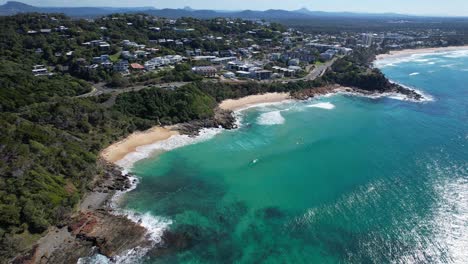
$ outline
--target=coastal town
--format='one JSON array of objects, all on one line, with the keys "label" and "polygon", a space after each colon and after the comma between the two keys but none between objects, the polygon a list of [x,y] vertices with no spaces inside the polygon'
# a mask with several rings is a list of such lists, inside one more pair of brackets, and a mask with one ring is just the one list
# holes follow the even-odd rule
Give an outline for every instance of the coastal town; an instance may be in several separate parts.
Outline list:
[{"label": "coastal town", "polygon": [[[39,63],[33,66],[32,73],[36,77],[68,73],[92,82],[103,82],[110,87],[125,87],[205,80],[228,82],[262,81],[260,82],[311,80],[322,74],[326,67],[321,66],[337,58],[351,54],[354,49],[371,49],[377,53],[400,49],[424,47],[436,47],[448,45],[448,39],[457,33],[453,31],[430,30],[423,32],[419,31],[371,32],[347,32],[314,34],[306,33],[274,23],[266,22],[262,20],[249,20],[222,18],[200,21],[189,18],[169,19],[139,14],[141,15],[114,15],[80,21],[80,25],[75,25],[69,18],[44,15],[34,18],[41,22],[21,32],[31,40],[49,38],[54,35],[74,44],[47,49],[41,45],[31,46]],[[90,38],[90,34],[82,35],[80,27],[88,27],[97,29],[93,33],[94,39]],[[113,33],[117,26],[119,30],[132,32],[133,38]],[[55,25],[44,29],[40,24]]]}]

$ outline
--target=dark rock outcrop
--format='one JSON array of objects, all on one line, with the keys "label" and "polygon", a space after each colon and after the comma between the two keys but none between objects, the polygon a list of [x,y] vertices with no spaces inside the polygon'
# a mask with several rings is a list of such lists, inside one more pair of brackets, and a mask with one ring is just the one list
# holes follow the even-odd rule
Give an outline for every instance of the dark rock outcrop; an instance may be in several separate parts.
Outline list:
[{"label": "dark rock outcrop", "polygon": [[184,134],[194,136],[198,135],[200,130],[204,128],[218,128],[220,127],[226,129],[233,129],[237,128],[236,123],[236,119],[234,116],[232,111],[223,110],[218,107],[215,111],[214,117],[209,119],[199,120],[194,121],[186,123],[178,124],[176,128],[181,134]]}]

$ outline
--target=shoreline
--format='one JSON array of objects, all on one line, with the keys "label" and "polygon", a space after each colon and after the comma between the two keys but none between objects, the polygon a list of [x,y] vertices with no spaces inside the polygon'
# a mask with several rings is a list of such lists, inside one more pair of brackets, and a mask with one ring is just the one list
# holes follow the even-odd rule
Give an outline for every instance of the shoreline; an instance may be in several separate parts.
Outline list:
[{"label": "shoreline", "polygon": [[254,107],[258,105],[270,103],[277,103],[292,99],[289,93],[283,92],[285,93],[269,93],[254,95],[247,96],[236,99],[227,99],[223,101],[219,104],[219,108],[224,110],[236,112],[236,111],[240,111],[247,108]]},{"label": "shoreline", "polygon": [[451,46],[447,47],[427,48],[403,49],[404,50],[393,50],[388,53],[382,54],[377,55],[375,60],[377,61],[382,60],[394,58],[409,56],[418,54],[422,54],[441,53],[462,50],[468,50],[468,45],[463,45],[465,46]]},{"label": "shoreline", "polygon": [[103,159],[111,163],[115,164],[119,161],[125,158],[127,155],[136,151],[138,147],[144,146],[156,143],[160,141],[166,140],[173,136],[179,135],[179,132],[175,130],[171,127],[165,127],[155,126],[148,130],[140,132],[135,132],[131,134],[122,140],[119,141],[112,144],[103,150],[100,155]]}]

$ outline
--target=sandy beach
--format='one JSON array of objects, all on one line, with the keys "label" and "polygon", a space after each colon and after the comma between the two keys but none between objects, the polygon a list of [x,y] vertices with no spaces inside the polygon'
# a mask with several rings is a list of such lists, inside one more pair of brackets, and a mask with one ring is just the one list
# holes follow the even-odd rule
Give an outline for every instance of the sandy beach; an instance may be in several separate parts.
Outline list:
[{"label": "sandy beach", "polygon": [[390,53],[377,55],[376,59],[379,60],[390,58],[402,57],[415,54],[423,54],[430,53],[445,52],[461,50],[468,50],[468,45],[466,46],[453,46],[449,47],[431,48],[412,49],[398,50],[391,51],[389,52]]},{"label": "sandy beach", "polygon": [[114,163],[124,158],[128,154],[135,151],[138,147],[155,143],[159,141],[165,140],[169,138],[174,135],[178,135],[179,133],[169,128],[161,127],[157,126],[143,132],[136,132],[132,134],[123,140],[115,143],[105,149],[101,152],[101,156],[108,162]]},{"label": "sandy beach", "polygon": [[225,100],[220,103],[219,107],[224,110],[237,111],[242,109],[259,104],[266,103],[271,103],[280,102],[291,98],[289,93],[267,93],[265,94],[257,95],[253,95],[237,99],[231,99]]}]

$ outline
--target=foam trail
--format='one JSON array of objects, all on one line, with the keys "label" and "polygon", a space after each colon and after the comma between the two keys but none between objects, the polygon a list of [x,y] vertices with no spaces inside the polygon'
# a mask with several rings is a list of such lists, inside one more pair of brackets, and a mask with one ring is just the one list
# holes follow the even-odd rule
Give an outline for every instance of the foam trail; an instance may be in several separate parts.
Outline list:
[{"label": "foam trail", "polygon": [[409,76],[415,76],[421,74],[419,72],[416,72],[409,74]]},{"label": "foam trail", "polygon": [[318,103],[310,105],[309,105],[306,107],[313,108],[319,108],[329,110],[331,110],[335,108],[335,104],[334,106],[333,104],[329,102],[326,102],[322,103]]}]

